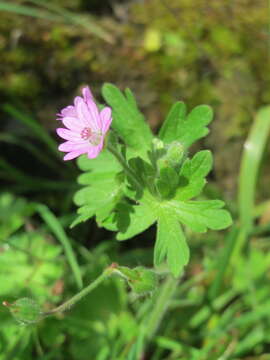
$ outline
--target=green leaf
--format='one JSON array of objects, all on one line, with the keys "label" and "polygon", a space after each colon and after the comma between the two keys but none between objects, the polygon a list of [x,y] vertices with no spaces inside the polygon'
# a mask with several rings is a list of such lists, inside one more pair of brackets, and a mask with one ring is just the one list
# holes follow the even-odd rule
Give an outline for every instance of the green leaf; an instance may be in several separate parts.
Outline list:
[{"label": "green leaf", "polygon": [[88,171],[78,176],[78,183],[87,186],[79,190],[75,193],[74,200],[75,204],[79,206],[78,213],[79,215],[71,225],[72,227],[91,218],[92,216],[96,215],[98,223],[108,216],[115,206],[121,195],[122,186],[121,167],[120,165],[109,151],[105,150],[95,159],[90,159],[85,156],[81,156],[78,160],[78,165],[82,171]]},{"label": "green leaf", "polygon": [[130,159],[128,163],[131,169],[134,171],[141,183],[146,184],[147,184],[147,179],[149,178],[153,179],[153,178],[155,175],[155,169],[150,164],[139,157],[134,157]]},{"label": "green leaf", "polygon": [[195,142],[199,139],[206,136],[210,130],[206,126],[212,121],[213,115],[213,111],[209,106],[205,105],[199,105],[190,112],[180,128],[179,137],[176,139],[183,144],[185,148],[188,148]]},{"label": "green leaf", "polygon": [[121,166],[120,165],[115,158],[109,151],[105,149],[100,153],[98,157],[94,159],[90,159],[85,155],[80,156],[78,159],[77,163],[79,167],[82,171],[95,171],[95,173],[111,172],[115,172],[115,173],[121,170]]},{"label": "green leaf", "polygon": [[8,193],[3,193],[0,197],[0,241],[5,240],[13,233],[17,231],[25,222],[25,219],[29,216],[34,212],[34,205],[31,203],[27,203],[26,199],[20,198],[15,198],[12,194]]},{"label": "green leaf", "polygon": [[179,276],[184,266],[188,263],[189,259],[189,249],[186,242],[185,236],[180,225],[178,220],[173,211],[168,208],[160,208],[159,213],[157,231],[157,238],[154,250],[154,263],[156,267],[166,259],[167,259],[167,263],[170,270],[175,277]]},{"label": "green leaf", "polygon": [[224,229],[232,224],[232,220],[230,215],[228,211],[221,209],[224,205],[224,202],[219,200],[199,201],[192,201],[182,202],[173,200],[168,202],[167,202],[166,206],[173,210],[180,221],[191,228],[194,232],[206,232],[209,227],[209,229],[218,230]]},{"label": "green leaf", "polygon": [[211,121],[213,117],[213,113],[211,108],[206,105],[200,105],[196,107],[186,116],[186,109],[185,104],[181,102],[177,102],[171,109],[159,133],[159,136],[164,142],[169,143],[173,141],[179,141],[186,149],[191,146],[194,142],[203,137],[207,135],[209,131],[206,127]]},{"label": "green leaf", "polygon": [[129,102],[130,106],[137,108],[137,105],[136,100],[132,92],[129,88],[126,88],[124,92],[128,102]]},{"label": "green leaf", "polygon": [[143,158],[138,157],[134,157],[136,158],[131,158],[128,163],[130,167],[133,171],[136,174],[137,178],[144,187],[144,191],[134,190],[132,189],[133,179],[129,176],[128,181],[131,186],[132,187],[128,186],[125,191],[126,195],[134,200],[141,200],[142,197],[145,193],[147,188],[152,194],[154,191],[154,181],[156,173],[156,172],[152,165],[142,159]]},{"label": "green leaf", "polygon": [[[85,187],[77,192],[74,197],[74,201],[76,205],[80,207],[78,210],[78,214],[80,215],[80,220],[86,220],[97,214],[97,220],[100,221],[109,215],[115,206],[121,196],[122,192],[122,183],[117,180],[116,176],[112,177],[109,173],[108,175],[98,182],[94,182],[92,186]],[[78,219],[70,226],[74,226],[78,223]]]},{"label": "green leaf", "polygon": [[111,84],[105,84],[102,89],[102,93],[104,98],[108,104],[112,107],[113,113],[113,121],[112,126],[119,134],[122,138],[126,144],[139,153],[146,153],[153,136],[149,127],[145,121],[143,116],[136,106],[134,98],[130,90],[126,90],[126,98],[121,91],[115,86]]},{"label": "green leaf", "polygon": [[180,128],[185,119],[186,113],[186,105],[182,102],[176,102],[171,108],[168,115],[165,120],[159,132],[159,136],[165,143],[169,143],[175,140],[176,140],[177,136],[180,132]]},{"label": "green leaf", "polygon": [[160,176],[156,181],[155,183],[158,190],[160,194],[163,198],[167,198],[168,197],[173,196],[174,193],[177,187],[179,181],[179,177],[175,169],[170,167],[164,167],[160,169]]},{"label": "green leaf", "polygon": [[123,220],[127,219],[128,224],[119,228],[120,230],[116,236],[117,240],[126,240],[133,237],[138,234],[144,231],[152,225],[156,220],[156,214],[146,205],[144,204],[132,206],[131,205],[128,212],[127,206],[123,206],[123,203],[122,206],[118,206],[117,210],[118,220],[118,225],[122,218],[122,223],[123,225]]},{"label": "green leaf", "polygon": [[199,195],[201,192],[206,182],[205,177],[209,172],[211,170],[213,161],[211,152],[207,150],[197,152],[192,159],[187,159],[184,163],[181,169],[180,174],[179,187],[176,194],[175,198],[182,201],[188,200]]},{"label": "green leaf", "polygon": [[8,241],[6,250],[1,252],[0,261],[0,266],[1,270],[0,275],[0,295],[2,299],[12,297],[13,299],[25,294],[25,288],[27,288],[27,293],[35,298],[39,299],[41,303],[54,301],[57,299],[51,290],[57,280],[63,278],[66,267],[66,263],[62,253],[62,247],[56,242],[52,240],[48,241],[49,233],[37,229],[32,232],[21,232],[11,237]]}]

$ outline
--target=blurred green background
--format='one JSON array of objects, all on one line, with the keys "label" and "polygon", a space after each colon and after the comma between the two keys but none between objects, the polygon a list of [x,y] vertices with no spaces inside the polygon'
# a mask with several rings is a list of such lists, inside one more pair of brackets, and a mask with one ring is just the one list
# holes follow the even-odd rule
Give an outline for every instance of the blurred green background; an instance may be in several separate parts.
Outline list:
[{"label": "blurred green background", "polygon": [[[112,278],[74,308],[70,313],[43,321],[36,327],[24,327],[17,325],[3,306],[0,310],[0,359],[115,360],[129,359],[180,360],[270,359],[270,243],[270,170],[269,163],[270,143],[267,138],[270,126],[269,18],[268,4],[262,0],[209,1],[205,0],[29,0],[0,1],[0,178],[1,184],[0,207],[0,301],[11,301],[21,296],[32,296],[48,309],[74,294],[82,285],[92,281],[112,260],[128,266],[144,265],[152,266],[152,250],[154,233],[151,229],[127,243],[118,243],[111,233],[97,227],[93,221],[68,229],[77,212],[71,198],[78,187],[76,181],[79,171],[75,162],[64,163],[57,147],[55,113],[70,103],[84,85],[90,85],[97,99],[101,100],[100,89],[103,82],[112,82],[121,88],[130,87],[154,132],[158,130],[171,104],[179,99],[185,101],[190,108],[203,103],[211,105],[216,113],[210,135],[198,144],[213,151],[215,162],[205,194],[209,198],[218,196],[226,201],[236,224],[227,232],[220,233],[210,232],[204,235],[188,234],[192,252],[191,262],[174,290],[159,327],[143,340],[143,325],[155,307],[155,298],[135,298],[119,280]],[[161,282],[161,290],[166,291],[166,283]]]}]

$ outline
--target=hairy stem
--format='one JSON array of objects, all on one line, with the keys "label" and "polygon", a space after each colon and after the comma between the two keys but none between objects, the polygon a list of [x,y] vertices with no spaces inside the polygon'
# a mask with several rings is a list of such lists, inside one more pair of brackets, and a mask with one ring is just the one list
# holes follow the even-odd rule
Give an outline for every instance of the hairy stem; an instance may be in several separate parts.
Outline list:
[{"label": "hairy stem", "polygon": [[147,319],[147,325],[145,331],[146,337],[150,340],[155,334],[168,308],[169,303],[175,293],[179,280],[169,276],[158,293],[156,299],[153,309]]},{"label": "hairy stem", "polygon": [[81,291],[74,296],[73,297],[54,309],[51,310],[45,313],[43,313],[43,316],[49,316],[59,312],[64,312],[68,310],[78,302],[84,297],[90,293],[93,290],[108,277],[110,276],[113,270],[114,269],[110,267],[106,269],[105,269],[102,274],[98,277],[91,283]]},{"label": "hairy stem", "polygon": [[136,174],[133,171],[128,165],[125,159],[121,153],[119,152],[112,146],[108,143],[107,145],[107,149],[111,152],[123,168],[126,173],[132,180],[137,190],[142,191],[143,189],[142,185],[140,183],[137,178]]}]

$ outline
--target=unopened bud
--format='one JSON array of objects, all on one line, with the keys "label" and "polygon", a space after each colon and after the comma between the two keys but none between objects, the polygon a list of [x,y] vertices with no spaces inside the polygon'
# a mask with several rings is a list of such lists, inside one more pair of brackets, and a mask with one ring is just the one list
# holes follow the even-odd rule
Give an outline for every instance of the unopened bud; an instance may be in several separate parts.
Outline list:
[{"label": "unopened bud", "polygon": [[3,305],[8,307],[10,311],[13,316],[18,322],[22,324],[27,325],[35,323],[39,321],[41,317],[41,309],[39,305],[33,300],[29,298],[22,298],[15,301],[15,302],[11,304],[7,302],[3,302]]},{"label": "unopened bud", "polygon": [[144,295],[153,291],[154,291],[157,286],[158,282],[156,273],[153,271],[140,266],[133,269],[130,269],[126,267],[120,267],[122,266],[118,267],[118,271],[121,272],[122,276],[125,277],[132,290],[136,293],[140,295]]},{"label": "unopened bud", "polygon": [[158,282],[156,273],[154,271],[140,267],[135,268],[139,275],[139,279],[133,280],[130,281],[130,285],[132,288],[132,290],[138,294],[145,294],[151,292],[152,292],[156,289]]},{"label": "unopened bud", "polygon": [[159,150],[164,149],[164,145],[165,146],[163,141],[157,138],[154,138],[152,141],[153,147],[155,150]]},{"label": "unopened bud", "polygon": [[179,165],[181,162],[184,156],[185,152],[183,145],[179,142],[175,141],[168,145],[166,157],[169,162],[173,165]]}]

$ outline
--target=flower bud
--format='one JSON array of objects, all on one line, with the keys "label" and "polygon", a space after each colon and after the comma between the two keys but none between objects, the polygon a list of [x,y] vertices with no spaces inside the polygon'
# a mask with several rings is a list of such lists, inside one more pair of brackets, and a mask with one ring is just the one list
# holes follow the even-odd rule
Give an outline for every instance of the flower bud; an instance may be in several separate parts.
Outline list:
[{"label": "flower bud", "polygon": [[153,146],[154,150],[160,150],[164,149],[165,145],[163,141],[157,138],[154,138],[152,141]]},{"label": "flower bud", "polygon": [[148,293],[153,291],[156,289],[158,282],[156,273],[153,271],[142,267],[138,267],[134,269],[138,272],[139,276],[139,278],[135,280],[131,280],[129,283],[133,291],[140,295]]},{"label": "flower bud", "polygon": [[144,295],[150,292],[154,291],[158,283],[157,276],[155,272],[153,271],[140,266],[133,269],[130,269],[126,267],[120,267],[116,268],[127,281],[133,291],[139,295]]},{"label": "flower bud", "polygon": [[16,300],[14,303],[10,304],[6,302],[3,303],[3,305],[8,307],[11,313],[16,320],[20,323],[26,325],[33,324],[39,321],[41,317],[41,309],[39,305],[33,300],[29,298],[23,298]]},{"label": "flower bud", "polygon": [[175,141],[170,144],[169,144],[167,149],[166,158],[170,164],[171,163],[174,166],[180,165],[181,161],[182,161],[185,154],[185,151],[183,145],[179,142]]},{"label": "flower bud", "polygon": [[173,168],[178,172],[185,157],[185,151],[183,145],[179,142],[175,141],[170,144],[167,144],[165,149],[163,155],[158,158],[157,161],[157,167],[161,173],[162,169]]}]

